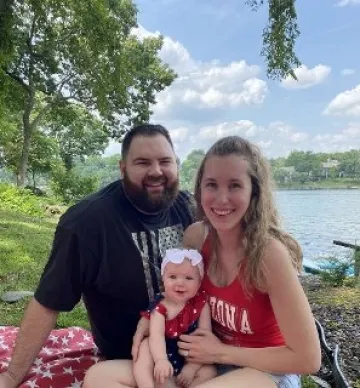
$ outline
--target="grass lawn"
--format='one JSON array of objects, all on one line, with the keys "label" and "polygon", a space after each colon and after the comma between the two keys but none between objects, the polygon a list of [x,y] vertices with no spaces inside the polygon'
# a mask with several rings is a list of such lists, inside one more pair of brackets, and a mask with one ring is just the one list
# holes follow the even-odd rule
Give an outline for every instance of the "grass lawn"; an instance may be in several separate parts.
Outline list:
[{"label": "grass lawn", "polygon": [[[34,292],[49,254],[57,221],[56,219],[41,217],[43,218],[27,216],[21,213],[6,211],[0,209],[0,295],[6,291],[15,291],[22,290]],[[24,300],[13,304],[6,304],[0,301],[0,325],[19,325],[28,300]],[[71,313],[61,313],[58,320],[58,327],[75,326],[79,326],[88,328],[88,322],[85,310],[80,303]]]}]

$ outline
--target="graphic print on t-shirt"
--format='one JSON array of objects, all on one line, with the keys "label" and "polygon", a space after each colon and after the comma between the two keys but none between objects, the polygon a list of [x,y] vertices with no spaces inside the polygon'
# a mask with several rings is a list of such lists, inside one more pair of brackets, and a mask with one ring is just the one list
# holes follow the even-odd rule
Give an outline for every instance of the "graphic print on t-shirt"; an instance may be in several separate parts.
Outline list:
[{"label": "graphic print on t-shirt", "polygon": [[[179,224],[160,229],[148,231],[143,231],[136,233],[132,233],[133,240],[141,255],[145,277],[149,300],[153,301],[155,296],[162,288],[162,283],[160,269],[162,257],[163,257],[167,249],[175,248],[181,246],[183,237],[183,226]],[[155,276],[152,275],[153,272]]]}]

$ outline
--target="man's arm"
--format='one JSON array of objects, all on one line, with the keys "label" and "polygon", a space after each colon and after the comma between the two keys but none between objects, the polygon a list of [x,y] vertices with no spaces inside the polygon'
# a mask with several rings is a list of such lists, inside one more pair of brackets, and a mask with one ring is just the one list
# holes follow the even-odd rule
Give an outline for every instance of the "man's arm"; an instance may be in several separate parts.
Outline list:
[{"label": "man's arm", "polygon": [[[21,383],[49,335],[51,331],[55,326],[57,319],[59,313],[43,306],[34,299],[32,299],[29,304],[24,315],[17,338],[15,347],[10,364],[6,373],[13,381],[13,387],[17,387]],[[0,380],[0,388],[2,388],[1,379]]]}]

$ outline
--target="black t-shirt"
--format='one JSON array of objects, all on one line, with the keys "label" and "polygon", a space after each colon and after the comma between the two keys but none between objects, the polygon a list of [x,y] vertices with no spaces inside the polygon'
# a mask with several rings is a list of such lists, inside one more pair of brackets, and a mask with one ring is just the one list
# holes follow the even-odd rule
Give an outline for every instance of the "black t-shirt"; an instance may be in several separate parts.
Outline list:
[{"label": "black t-shirt", "polygon": [[116,181],[70,208],[61,218],[56,230],[52,250],[35,295],[36,300],[47,308],[58,311],[71,311],[83,296],[95,341],[103,356],[109,359],[118,358],[130,358],[132,339],[139,317],[140,310],[145,309],[154,296],[161,288],[160,264],[162,255],[166,249],[181,245],[184,229],[193,222],[194,216],[191,195],[181,191],[174,203],[170,208],[156,215],[145,215],[134,208],[125,195],[121,181]]}]

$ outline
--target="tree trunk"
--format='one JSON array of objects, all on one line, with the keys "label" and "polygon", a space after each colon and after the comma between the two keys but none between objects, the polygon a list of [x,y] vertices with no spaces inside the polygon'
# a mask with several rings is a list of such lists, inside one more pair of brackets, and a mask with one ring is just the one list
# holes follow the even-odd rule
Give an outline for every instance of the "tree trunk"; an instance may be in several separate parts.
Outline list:
[{"label": "tree trunk", "polygon": [[30,122],[30,116],[34,106],[35,100],[35,91],[32,87],[28,96],[28,100],[25,107],[23,115],[23,142],[21,158],[20,163],[18,170],[17,185],[22,188],[25,184],[26,176],[27,175],[28,161],[30,149],[31,139],[34,125]]},{"label": "tree trunk", "polygon": [[32,131],[31,132],[31,127],[26,128],[24,124],[23,132],[24,134],[23,138],[24,138],[21,157],[18,176],[17,182],[19,187],[23,187],[25,184],[25,182],[27,174],[28,161],[30,148]]},{"label": "tree trunk", "polygon": [[35,176],[35,172],[33,169],[32,173],[33,183],[34,192],[35,191],[36,185]]}]

